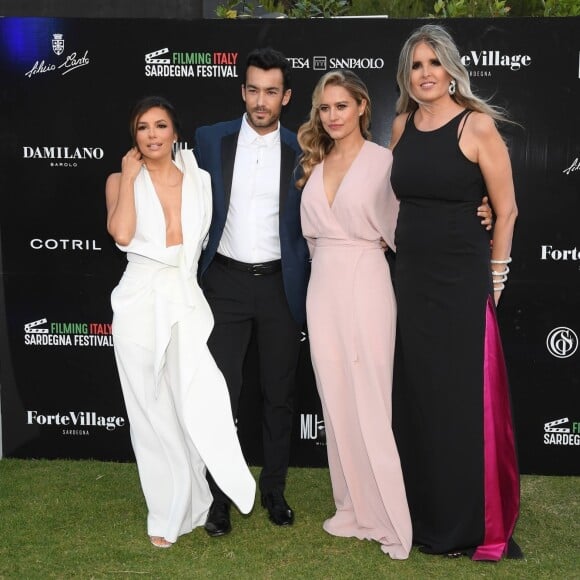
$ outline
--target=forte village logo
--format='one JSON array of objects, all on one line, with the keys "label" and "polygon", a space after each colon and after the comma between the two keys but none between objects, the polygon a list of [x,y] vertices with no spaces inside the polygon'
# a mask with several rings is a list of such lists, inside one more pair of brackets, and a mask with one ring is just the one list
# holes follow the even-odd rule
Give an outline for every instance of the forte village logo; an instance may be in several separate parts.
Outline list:
[{"label": "forte village logo", "polygon": [[544,425],[544,445],[580,446],[580,422],[572,422],[571,427],[564,424],[569,423],[569,417],[548,421]]},{"label": "forte village logo", "polygon": [[52,52],[58,58],[54,59],[52,57],[40,60],[36,60],[34,64],[29,70],[24,73],[26,77],[31,78],[48,74],[59,74],[62,76],[80,68],[87,66],[90,62],[88,50],[78,52],[74,50],[66,55],[65,46],[65,39],[63,34],[59,33],[52,34],[51,44]]},{"label": "forte village logo", "polygon": [[46,317],[24,324],[24,344],[30,346],[64,346],[87,347],[113,347],[112,328],[111,323],[85,322],[49,322]]},{"label": "forte village logo", "polygon": [[34,425],[42,427],[54,428],[54,427],[62,429],[62,435],[90,435],[89,428],[100,428],[110,432],[120,428],[125,427],[127,421],[125,417],[121,416],[104,416],[92,411],[66,411],[50,412],[35,410],[26,410],[26,421],[28,425]]},{"label": "forte village logo", "polygon": [[169,47],[158,50],[145,54],[145,77],[152,77],[223,78],[238,78],[237,68],[238,52],[170,52]]},{"label": "forte village logo", "polygon": [[102,160],[104,157],[104,150],[100,147],[74,146],[36,146],[26,145],[22,147],[22,158],[26,160],[36,160],[47,161],[50,167],[65,167],[74,168],[78,167],[79,161],[89,161]]},{"label": "forte village logo", "polygon": [[558,262],[565,261],[576,262],[580,261],[580,253],[577,248],[577,247],[565,249],[554,248],[552,245],[545,244],[541,246],[541,255],[540,257],[541,261],[554,261]]},{"label": "forte village logo", "polygon": [[502,70],[518,71],[531,65],[532,61],[531,56],[524,54],[507,54],[499,50],[473,50],[461,56],[461,62],[468,70],[470,76],[491,77],[493,70]]}]

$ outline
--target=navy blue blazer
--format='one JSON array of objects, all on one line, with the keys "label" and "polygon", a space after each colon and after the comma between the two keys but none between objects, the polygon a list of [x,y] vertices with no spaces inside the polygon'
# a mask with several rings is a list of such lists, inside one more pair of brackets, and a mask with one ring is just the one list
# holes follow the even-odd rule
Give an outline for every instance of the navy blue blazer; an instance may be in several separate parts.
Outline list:
[{"label": "navy blue blazer", "polygon": [[[300,326],[305,322],[306,315],[305,308],[307,283],[310,271],[309,254],[306,242],[302,234],[300,216],[301,191],[295,187],[295,181],[299,171],[298,159],[301,152],[295,134],[282,126],[280,130],[281,148],[279,236],[280,234],[282,272],[286,297],[293,316]],[[212,186],[213,210],[207,245],[200,258],[199,269],[200,282],[203,288],[203,276],[215,255],[225,226],[231,192],[234,164],[238,137],[242,122],[242,118],[198,128],[195,133],[194,153],[200,167],[210,173]]]}]

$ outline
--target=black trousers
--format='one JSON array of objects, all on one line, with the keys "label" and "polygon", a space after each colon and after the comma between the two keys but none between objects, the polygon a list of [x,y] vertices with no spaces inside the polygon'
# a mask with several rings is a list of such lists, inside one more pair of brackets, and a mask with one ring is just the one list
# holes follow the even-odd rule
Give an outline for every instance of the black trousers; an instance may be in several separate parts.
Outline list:
[{"label": "black trousers", "polygon": [[[259,480],[259,488],[262,494],[272,490],[284,490],[289,460],[293,419],[293,397],[295,386],[295,377],[299,354],[301,329],[292,316],[286,299],[281,272],[257,276],[233,268],[220,262],[213,261],[203,278],[203,288],[215,319],[215,325],[208,341],[209,348],[227,383],[234,418],[237,419],[239,401],[243,383],[243,366],[251,336],[254,332],[258,349],[261,389],[263,402],[262,423],[264,461]],[[223,500],[227,499],[208,473],[208,479],[214,499]]]}]

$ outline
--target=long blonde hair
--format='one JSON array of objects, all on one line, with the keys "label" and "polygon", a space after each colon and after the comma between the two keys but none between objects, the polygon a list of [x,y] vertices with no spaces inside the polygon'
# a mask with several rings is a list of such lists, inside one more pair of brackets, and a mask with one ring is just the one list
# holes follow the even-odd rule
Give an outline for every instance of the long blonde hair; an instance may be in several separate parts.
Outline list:
[{"label": "long blonde hair", "polygon": [[419,43],[425,43],[434,51],[437,58],[443,67],[456,82],[456,90],[452,98],[460,105],[468,109],[487,114],[497,121],[508,121],[507,116],[504,110],[473,94],[471,89],[469,75],[467,70],[461,61],[459,51],[453,39],[446,29],[439,25],[427,24],[415,30],[406,41],[401,51],[398,64],[397,79],[400,95],[396,103],[396,114],[415,111],[422,102],[412,94],[411,85],[411,74],[414,49]]},{"label": "long blonde hair", "polygon": [[297,187],[302,188],[307,181],[316,165],[320,163],[334,146],[334,141],[323,128],[320,118],[319,109],[323,91],[328,86],[339,86],[346,89],[359,105],[364,101],[367,103],[364,112],[359,118],[361,134],[367,140],[371,139],[370,127],[371,115],[371,105],[368,90],[364,82],[354,73],[348,70],[336,70],[327,73],[321,77],[315,87],[312,97],[312,104],[308,120],[300,126],[297,135],[298,141],[303,153],[300,159],[300,163],[303,173],[296,183]]}]

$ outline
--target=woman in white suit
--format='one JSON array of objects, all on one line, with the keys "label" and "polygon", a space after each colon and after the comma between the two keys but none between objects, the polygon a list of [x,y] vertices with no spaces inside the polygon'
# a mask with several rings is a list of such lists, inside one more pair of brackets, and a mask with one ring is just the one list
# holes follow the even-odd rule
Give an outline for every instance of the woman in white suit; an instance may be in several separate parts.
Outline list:
[{"label": "woman in white suit", "polygon": [[148,512],[148,533],[153,546],[167,549],[183,534],[204,523],[212,498],[205,476],[206,467],[243,514],[253,509],[255,482],[243,458],[233,421],[226,384],[205,343],[214,324],[211,311],[196,281],[198,259],[211,221],[211,188],[209,175],[198,167],[191,151],[183,150],[173,160],[172,150],[178,138],[179,125],[173,106],[162,97],[146,97],[136,105],[129,121],[134,145],[123,158],[121,172],[111,174],[106,181],[107,228],[119,248],[127,254],[127,268],[112,294],[114,351],[131,429],[131,438]]}]

